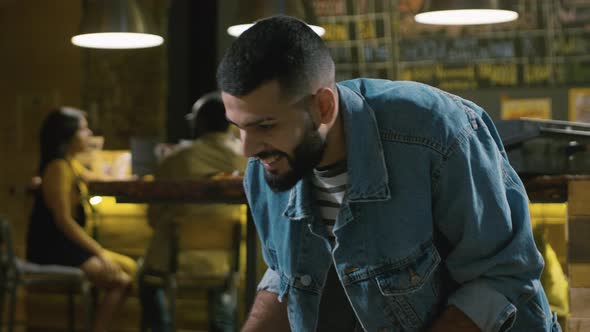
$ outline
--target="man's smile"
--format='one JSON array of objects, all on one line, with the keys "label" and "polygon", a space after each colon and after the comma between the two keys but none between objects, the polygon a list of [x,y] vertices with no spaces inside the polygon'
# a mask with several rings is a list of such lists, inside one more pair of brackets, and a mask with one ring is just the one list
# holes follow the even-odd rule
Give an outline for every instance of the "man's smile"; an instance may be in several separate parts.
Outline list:
[{"label": "man's smile", "polygon": [[274,169],[278,161],[283,158],[281,155],[275,154],[276,155],[272,155],[265,158],[259,158],[259,159],[263,165],[266,170],[269,171]]}]

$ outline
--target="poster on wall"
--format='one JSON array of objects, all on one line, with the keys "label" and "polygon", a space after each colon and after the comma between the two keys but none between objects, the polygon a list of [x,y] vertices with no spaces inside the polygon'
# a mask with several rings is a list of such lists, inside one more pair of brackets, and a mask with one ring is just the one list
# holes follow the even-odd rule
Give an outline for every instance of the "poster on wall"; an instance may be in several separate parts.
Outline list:
[{"label": "poster on wall", "polygon": [[345,0],[314,0],[313,2],[314,12],[316,16],[344,15],[348,14],[347,13],[347,5]]},{"label": "poster on wall", "polygon": [[551,119],[552,115],[552,107],[551,98],[521,98],[517,99],[502,99],[501,104],[501,118],[506,120],[511,119],[527,118],[546,119]]},{"label": "poster on wall", "polygon": [[577,122],[585,122],[590,123],[590,88],[573,88],[569,90],[569,120]]}]

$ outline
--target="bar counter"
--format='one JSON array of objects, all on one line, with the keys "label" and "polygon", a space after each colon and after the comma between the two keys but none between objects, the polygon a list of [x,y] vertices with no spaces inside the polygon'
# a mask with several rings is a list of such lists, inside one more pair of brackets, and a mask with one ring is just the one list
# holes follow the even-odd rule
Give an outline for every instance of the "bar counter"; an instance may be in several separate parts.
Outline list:
[{"label": "bar counter", "polygon": [[527,175],[519,174],[522,180],[528,195],[530,201],[533,202],[545,203],[554,202],[564,202],[568,201],[568,184],[573,181],[579,181],[590,180],[590,175],[586,174],[582,175],[569,175],[565,174],[561,175]]},{"label": "bar counter", "polygon": [[89,191],[91,195],[110,196],[116,197],[117,201],[123,203],[159,203],[163,202],[194,203],[200,204],[207,203],[247,204],[246,197],[243,189],[241,176],[235,176],[216,179],[192,180],[151,180],[93,181],[89,183]]}]

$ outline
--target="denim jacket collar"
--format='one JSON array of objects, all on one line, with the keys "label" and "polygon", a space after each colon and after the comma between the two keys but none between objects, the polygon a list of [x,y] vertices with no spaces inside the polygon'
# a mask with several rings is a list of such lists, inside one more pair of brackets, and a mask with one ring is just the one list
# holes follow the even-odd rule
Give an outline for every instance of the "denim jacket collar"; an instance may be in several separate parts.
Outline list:
[{"label": "denim jacket collar", "polygon": [[374,112],[370,106],[360,94],[343,85],[338,85],[340,111],[344,123],[347,142],[347,157],[349,180],[348,201],[378,201],[387,200],[391,197],[388,184],[388,176],[378,127]]},{"label": "denim jacket collar", "polygon": [[[378,128],[374,113],[362,96],[345,86],[338,84],[340,114],[344,122],[346,138],[354,138],[354,142],[347,140],[347,159],[349,182],[347,197],[349,202],[378,201],[387,200],[391,198],[388,182],[388,176]],[[313,215],[311,188],[310,180],[306,178],[299,182],[289,193],[289,202],[283,214],[292,220],[298,220],[309,218]]]}]

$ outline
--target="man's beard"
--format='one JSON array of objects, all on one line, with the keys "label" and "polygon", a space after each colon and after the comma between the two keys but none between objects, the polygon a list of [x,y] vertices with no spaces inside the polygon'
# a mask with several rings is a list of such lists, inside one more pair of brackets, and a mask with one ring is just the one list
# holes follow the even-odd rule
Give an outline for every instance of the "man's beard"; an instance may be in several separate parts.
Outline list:
[{"label": "man's beard", "polygon": [[265,170],[265,179],[270,188],[275,192],[283,192],[289,190],[295,186],[302,178],[311,173],[314,168],[319,164],[323,156],[325,148],[325,141],[320,135],[313,124],[306,127],[304,134],[301,140],[295,148],[292,157],[281,151],[275,151],[264,153],[266,156],[273,155],[279,155],[287,160],[290,167],[284,174],[276,174]]}]

